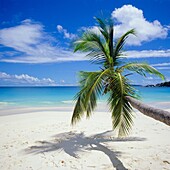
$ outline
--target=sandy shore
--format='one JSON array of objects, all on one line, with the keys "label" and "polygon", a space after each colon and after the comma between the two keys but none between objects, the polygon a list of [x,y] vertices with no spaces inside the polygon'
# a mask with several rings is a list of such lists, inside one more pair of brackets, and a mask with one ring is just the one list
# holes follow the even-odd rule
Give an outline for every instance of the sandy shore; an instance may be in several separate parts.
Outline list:
[{"label": "sandy shore", "polygon": [[127,169],[132,170],[155,170],[170,169],[170,127],[143,115],[139,113],[136,114],[135,123],[131,133],[129,137],[122,139],[116,138],[116,134],[111,131],[111,123],[110,114],[105,112],[97,112],[88,120],[84,119],[74,127],[70,126],[71,110],[63,111],[45,110],[47,111],[37,111],[29,109],[29,113],[25,111],[24,114],[9,115],[5,116],[0,116],[0,170],[48,170],[61,169],[70,170],[68,169],[89,170],[94,169],[101,170],[112,169],[123,170]]}]

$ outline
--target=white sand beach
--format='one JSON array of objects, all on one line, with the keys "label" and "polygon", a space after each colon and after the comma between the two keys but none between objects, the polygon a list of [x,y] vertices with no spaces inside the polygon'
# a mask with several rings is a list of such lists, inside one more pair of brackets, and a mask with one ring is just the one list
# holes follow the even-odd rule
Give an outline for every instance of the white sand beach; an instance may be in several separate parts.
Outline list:
[{"label": "white sand beach", "polygon": [[37,111],[29,109],[29,112],[22,114],[9,115],[5,116],[0,116],[0,170],[55,170],[53,169],[66,170],[72,169],[83,170],[91,170],[95,169],[100,170],[110,170],[114,169],[121,170],[155,170],[170,169],[170,127],[151,118],[145,116],[138,112],[136,113],[136,117],[134,120],[134,125],[130,135],[127,137],[122,139],[116,137],[116,134],[111,131],[112,128],[110,114],[105,112],[96,111],[94,115],[88,120],[84,119],[74,127],[70,126],[70,121],[72,113],[71,110],[63,111],[48,110],[44,111]]}]

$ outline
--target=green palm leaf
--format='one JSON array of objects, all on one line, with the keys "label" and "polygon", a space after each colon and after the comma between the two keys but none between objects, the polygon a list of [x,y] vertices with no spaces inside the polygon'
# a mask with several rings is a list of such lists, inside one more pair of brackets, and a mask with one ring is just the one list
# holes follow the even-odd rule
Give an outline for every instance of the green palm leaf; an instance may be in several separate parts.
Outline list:
[{"label": "green palm leaf", "polygon": [[108,30],[107,26],[103,20],[102,22],[102,19],[95,17],[96,21],[98,22],[99,26],[98,28],[101,33],[104,37],[106,41],[107,42],[109,38]]},{"label": "green palm leaf", "polygon": [[81,79],[80,83],[81,87],[81,91],[77,94],[76,98],[77,100],[73,113],[72,120],[72,124],[76,123],[77,121],[81,119],[81,118],[84,114],[86,111],[86,116],[89,117],[95,108],[97,104],[97,97],[98,97],[102,94],[103,90],[103,83],[106,76],[109,70],[110,69],[106,69],[106,70],[98,72],[81,72]]},{"label": "green palm leaf", "polygon": [[115,63],[116,59],[118,59],[121,54],[122,56],[122,49],[126,41],[129,36],[129,35],[133,34],[131,35],[135,35],[135,31],[136,30],[132,29],[130,30],[120,37],[117,42],[115,46],[114,55],[114,61]]},{"label": "green palm leaf", "polygon": [[141,75],[146,77],[146,73],[152,74],[158,76],[162,79],[164,80],[165,78],[163,74],[162,74],[153,67],[149,65],[146,63],[139,63],[133,62],[135,63],[129,63],[119,68],[122,72],[124,69],[128,69],[127,70],[135,72]]},{"label": "green palm leaf", "polygon": [[99,35],[91,31],[86,31],[88,32],[84,33],[82,37],[78,39],[74,42],[74,52],[79,51],[86,52],[90,52],[86,55],[95,63],[99,63],[99,59],[101,64],[101,61],[105,63],[105,65],[108,65],[109,63],[108,57],[109,55],[109,50],[106,42],[104,44]]},{"label": "green palm leaf", "polygon": [[110,109],[112,113],[112,119],[113,129],[117,129],[119,130],[118,132],[119,136],[123,136],[128,134],[130,130],[133,123],[132,119],[133,117],[132,112],[132,108],[129,104],[125,97],[129,95],[130,96],[134,97],[135,92],[133,88],[129,85],[128,80],[119,73],[115,73],[111,82],[112,88],[110,92],[110,96],[108,100],[108,104],[110,105]]},{"label": "green palm leaf", "polygon": [[113,59],[113,34],[114,30],[113,28],[113,24],[112,20],[109,20],[109,25],[106,25],[105,22],[104,22],[99,18],[95,18],[99,25],[98,30],[99,28],[99,30],[103,36],[104,37],[103,39],[105,40],[105,44],[108,45],[108,53],[109,55],[107,57],[109,61],[109,63],[112,67],[113,60],[112,57]]}]

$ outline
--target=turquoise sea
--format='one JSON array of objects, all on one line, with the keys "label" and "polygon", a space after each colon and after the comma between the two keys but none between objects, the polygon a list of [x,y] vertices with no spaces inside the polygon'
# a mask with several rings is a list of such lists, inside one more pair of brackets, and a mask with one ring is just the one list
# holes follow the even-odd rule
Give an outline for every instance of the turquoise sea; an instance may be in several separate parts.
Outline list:
[{"label": "turquoise sea", "polygon": [[[3,108],[9,106],[27,107],[34,106],[42,106],[46,107],[51,106],[64,106],[73,105],[72,101],[73,101],[75,95],[78,91],[80,87],[0,87],[0,108]],[[170,88],[166,87],[144,87],[138,86],[136,87],[135,87],[140,95],[142,101],[147,103],[156,102],[169,102],[170,104]],[[106,100],[106,96],[100,99],[100,101]]]}]

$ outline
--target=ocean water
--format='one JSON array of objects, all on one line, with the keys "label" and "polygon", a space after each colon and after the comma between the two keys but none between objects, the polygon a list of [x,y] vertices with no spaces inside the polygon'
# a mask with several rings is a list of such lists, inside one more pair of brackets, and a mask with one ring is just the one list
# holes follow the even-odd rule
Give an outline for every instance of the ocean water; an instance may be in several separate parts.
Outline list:
[{"label": "ocean water", "polygon": [[[53,106],[72,106],[75,94],[79,91],[79,87],[0,87],[0,108],[2,108],[10,106],[27,107],[34,106],[46,106],[44,107]],[[170,88],[166,87],[142,87],[136,86],[138,87],[135,87],[140,95],[142,101],[147,103],[150,102],[165,102],[170,103]],[[100,97],[100,101],[106,101],[107,97],[105,96],[101,98]]]}]

